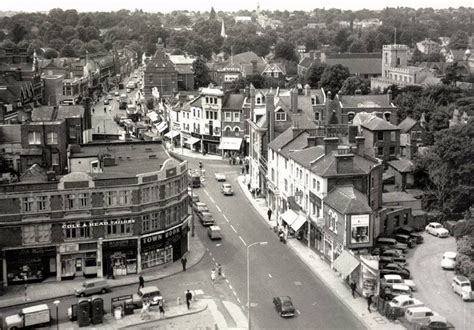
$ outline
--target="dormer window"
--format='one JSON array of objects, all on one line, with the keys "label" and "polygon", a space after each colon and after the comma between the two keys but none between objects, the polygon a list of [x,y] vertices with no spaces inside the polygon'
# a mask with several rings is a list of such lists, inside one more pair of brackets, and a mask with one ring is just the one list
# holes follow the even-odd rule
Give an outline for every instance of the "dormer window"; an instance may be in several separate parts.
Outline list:
[{"label": "dormer window", "polygon": [[256,104],[261,105],[262,103],[262,97],[261,96],[257,96],[256,99]]},{"label": "dormer window", "polygon": [[288,120],[286,118],[286,113],[282,110],[278,110],[275,114],[275,120],[278,121],[284,121]]}]

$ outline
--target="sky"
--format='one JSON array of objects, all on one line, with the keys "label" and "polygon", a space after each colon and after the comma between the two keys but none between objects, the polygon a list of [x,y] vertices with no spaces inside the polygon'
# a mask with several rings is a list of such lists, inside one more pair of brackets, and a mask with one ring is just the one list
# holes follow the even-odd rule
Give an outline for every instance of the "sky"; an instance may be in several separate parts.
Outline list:
[{"label": "sky", "polygon": [[169,12],[175,10],[209,11],[212,6],[217,11],[236,11],[242,9],[254,10],[258,1],[262,10],[302,10],[309,11],[315,8],[336,8],[346,10],[359,10],[365,8],[375,10],[390,6],[410,7],[415,8],[431,7],[437,9],[451,7],[456,8],[461,6],[468,7],[474,6],[472,0],[452,0],[448,1],[444,0],[399,0],[395,1],[367,0],[339,0],[333,4],[325,0],[221,0],[131,0],[127,1],[119,0],[83,0],[75,1],[53,0],[32,0],[14,1],[3,0],[0,5],[0,11],[48,11],[53,8],[70,9],[75,9],[82,12],[99,11],[116,11],[120,9],[142,9],[148,12]]}]

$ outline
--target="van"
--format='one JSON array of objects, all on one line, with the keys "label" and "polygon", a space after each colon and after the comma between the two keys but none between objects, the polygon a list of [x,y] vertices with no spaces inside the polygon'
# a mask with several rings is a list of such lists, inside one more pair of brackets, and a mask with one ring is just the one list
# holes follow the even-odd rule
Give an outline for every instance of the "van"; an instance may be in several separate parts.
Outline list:
[{"label": "van", "polygon": [[431,317],[435,315],[437,313],[435,313],[429,308],[425,306],[421,306],[423,307],[412,307],[407,309],[405,313],[405,317],[409,323],[410,322],[421,324],[425,324],[429,323]]},{"label": "van", "polygon": [[96,278],[96,279],[87,280],[83,282],[81,287],[77,289],[75,289],[75,295],[81,297],[94,294],[103,293],[103,294],[109,291],[110,287],[106,280],[100,278]]},{"label": "van", "polygon": [[464,301],[470,300],[474,300],[474,293],[472,289],[473,288],[471,283],[469,279],[468,278],[464,276],[458,275],[453,278],[452,285],[453,291],[457,294],[459,294]]},{"label": "van", "polygon": [[404,253],[407,249],[409,247],[405,244],[399,243],[398,241],[393,238],[389,238],[379,237],[376,244],[377,246],[382,247],[388,249],[395,249],[402,250]]},{"label": "van", "polygon": [[213,225],[208,228],[208,235],[211,240],[215,240],[222,239],[221,229],[219,226]]}]

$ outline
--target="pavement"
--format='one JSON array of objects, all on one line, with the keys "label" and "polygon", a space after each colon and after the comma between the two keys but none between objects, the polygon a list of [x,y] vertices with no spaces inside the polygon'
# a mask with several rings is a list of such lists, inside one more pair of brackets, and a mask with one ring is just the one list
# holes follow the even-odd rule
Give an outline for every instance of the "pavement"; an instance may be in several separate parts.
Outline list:
[{"label": "pavement", "polygon": [[[27,303],[39,302],[72,295],[74,293],[74,289],[79,287],[84,278],[58,282],[53,278],[50,282],[46,281],[38,283],[32,283],[27,285],[26,294],[24,285],[16,285],[5,288],[5,292],[0,301],[0,308],[10,307]],[[141,273],[146,283],[152,281],[168,277],[176,274],[182,272],[182,266],[180,260],[171,263],[157,269],[150,268],[145,270]],[[191,268],[200,262],[204,256],[206,251],[204,246],[197,236],[189,238],[189,250],[187,254],[187,269]],[[138,274],[122,276],[107,280],[111,288],[125,286],[132,284],[138,284]]]}]

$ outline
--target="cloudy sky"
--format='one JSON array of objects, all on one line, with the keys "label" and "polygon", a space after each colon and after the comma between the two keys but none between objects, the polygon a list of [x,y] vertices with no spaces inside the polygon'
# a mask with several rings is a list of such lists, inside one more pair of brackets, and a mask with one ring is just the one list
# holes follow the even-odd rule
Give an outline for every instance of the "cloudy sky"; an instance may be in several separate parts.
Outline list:
[{"label": "cloudy sky", "polygon": [[[130,10],[139,9],[151,12],[169,12],[175,10],[182,10],[209,11],[212,5],[216,11],[235,11],[241,9],[247,9],[252,10],[256,8],[257,0],[154,0],[131,0],[127,1],[109,0],[81,0],[77,1],[53,0],[34,0],[14,1],[3,0],[0,6],[0,10],[29,11],[47,11],[53,8],[72,9],[76,9],[79,11],[114,11],[125,8]],[[387,6],[403,6],[416,8],[423,7],[441,8],[452,7],[456,8],[461,6],[468,7],[472,6],[472,0],[453,0],[449,1],[443,0],[399,0],[394,3],[393,1],[361,0],[357,1],[351,0],[339,0],[336,2],[329,2],[326,0],[259,0],[261,9],[277,10],[304,10],[308,11],[317,8],[324,8],[328,9],[332,7],[348,10],[356,10],[365,8],[370,9],[381,9]]]}]

